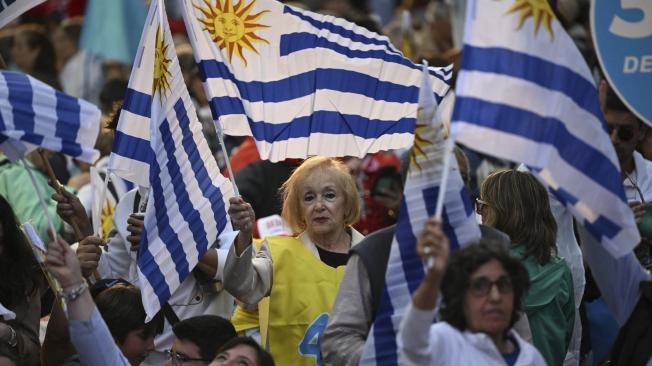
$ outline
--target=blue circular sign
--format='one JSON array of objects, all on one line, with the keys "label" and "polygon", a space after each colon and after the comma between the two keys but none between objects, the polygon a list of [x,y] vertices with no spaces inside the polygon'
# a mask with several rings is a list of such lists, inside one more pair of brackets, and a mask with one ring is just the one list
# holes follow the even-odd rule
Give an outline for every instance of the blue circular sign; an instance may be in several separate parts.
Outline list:
[{"label": "blue circular sign", "polygon": [[591,26],[594,43],[601,66],[610,84],[630,110],[645,122],[652,127],[652,0],[592,0],[591,7]]}]

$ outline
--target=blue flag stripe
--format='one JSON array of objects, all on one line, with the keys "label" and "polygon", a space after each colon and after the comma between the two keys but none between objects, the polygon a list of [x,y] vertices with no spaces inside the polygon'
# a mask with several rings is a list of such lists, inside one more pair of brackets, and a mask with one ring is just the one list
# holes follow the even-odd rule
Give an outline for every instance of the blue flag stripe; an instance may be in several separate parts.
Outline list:
[{"label": "blue flag stripe", "polygon": [[396,227],[395,238],[399,245],[399,251],[401,255],[402,265],[409,291],[413,293],[419,285],[424,276],[422,263],[416,251],[416,247],[417,239],[413,231],[411,224],[407,206],[404,199],[401,204],[399,216]]},{"label": "blue flag stripe", "polygon": [[148,234],[146,229],[143,225],[143,230],[141,236],[141,241],[139,249],[139,266],[141,271],[153,289],[160,303],[163,303],[164,299],[168,299],[171,295],[164,276],[149,250],[149,243],[147,237]]},{"label": "blue flag stripe", "polygon": [[[233,81],[237,88],[242,99],[251,102],[283,102],[314,94],[315,90],[330,90],[360,94],[379,101],[402,103],[416,103],[418,99],[418,86],[405,86],[381,80],[368,75],[348,70],[332,69],[324,69],[320,68],[278,80],[268,82],[254,81],[247,82],[239,80],[230,72],[225,64],[216,60],[202,60],[199,64],[200,75],[203,82],[210,78],[221,78]],[[442,97],[436,96],[439,102]]]},{"label": "blue flag stripe", "polygon": [[177,234],[170,225],[169,217],[167,213],[166,198],[163,191],[160,175],[161,169],[156,159],[153,159],[150,165],[150,187],[151,191],[150,195],[153,197],[154,201],[156,224],[158,235],[162,243],[165,243],[166,248],[170,254],[170,257],[175,264],[175,268],[180,284],[185,279],[189,272],[189,266],[183,246]]},{"label": "blue flag stripe", "polygon": [[385,134],[412,133],[415,127],[416,119],[408,117],[397,120],[389,121],[370,119],[357,115],[347,115],[334,111],[317,111],[308,116],[298,117],[289,122],[277,123],[269,123],[261,121],[254,121],[241,111],[242,105],[238,103],[236,98],[226,97],[216,97],[211,100],[211,109],[216,112],[218,116],[224,116],[237,114],[246,117],[254,136],[261,137],[266,141],[271,142],[292,138],[307,137],[312,133],[347,134],[352,134],[366,139],[379,137]]},{"label": "blue flag stripe", "polygon": [[[189,158],[195,177],[203,196],[209,200],[213,213],[214,219],[218,226],[218,231],[221,232],[227,224],[226,211],[222,194],[219,188],[214,185],[200,155],[198,148],[193,138],[192,132],[190,128],[190,121],[182,99],[179,99],[175,104],[174,108],[183,136],[182,144]],[[201,245],[196,240],[197,248],[201,259],[205,253],[206,249],[213,243],[205,243]]]},{"label": "blue flag stripe", "polygon": [[374,323],[374,345],[377,363],[379,365],[394,366],[398,364],[398,358],[396,344],[396,336],[397,336],[391,316],[395,310],[391,302],[390,296],[388,292],[387,286],[383,286],[383,289],[376,319]]},{"label": "blue flag stripe", "polygon": [[[518,136],[528,139],[537,144],[548,144],[556,148],[560,156],[570,165],[587,176],[607,177],[616,174],[620,171],[607,157],[593,146],[579,139],[570,133],[564,123],[554,118],[540,116],[530,111],[502,104],[498,104],[471,97],[458,96],[456,100],[456,106],[453,118],[456,121],[464,121]],[[605,189],[624,200],[624,193],[620,179],[602,179],[594,181]],[[576,153],[583,150],[582,154]]]},{"label": "blue flag stripe", "polygon": [[10,72],[4,74],[8,89],[8,100],[12,108],[12,112],[15,126],[19,121],[23,131],[27,134],[32,135],[28,141],[38,145],[42,144],[43,136],[34,134],[35,130],[35,112],[33,106],[33,89],[27,76],[23,74]]},{"label": "blue flag stripe", "polygon": [[[414,65],[411,61],[400,54],[390,53],[383,50],[355,50],[311,33],[292,33],[281,35],[280,44],[280,56],[287,56],[291,54],[302,50],[319,48],[328,49],[343,55],[351,59],[378,59],[390,63],[398,64],[418,71],[422,66]],[[430,70],[429,73],[443,82],[450,83],[443,76]]]},{"label": "blue flag stripe", "polygon": [[146,140],[126,134],[121,131],[117,130],[115,134],[115,139],[113,145],[113,153],[122,156],[149,164],[152,159],[153,161],[153,153],[151,149],[150,142]]},{"label": "blue flag stripe", "polygon": [[123,109],[146,118],[151,118],[151,107],[152,99],[151,95],[143,93],[134,89],[128,88],[126,92],[125,98],[123,104]]},{"label": "blue flag stripe", "polygon": [[62,152],[72,156],[77,156],[81,154],[82,150],[81,146],[74,142],[81,126],[80,115],[81,107],[77,99],[68,95],[64,94],[60,92],[56,92],[56,108],[57,118],[55,136],[62,138]]},{"label": "blue flag stripe", "polygon": [[596,88],[591,82],[567,67],[550,62],[538,57],[503,48],[488,48],[476,47],[465,44],[461,68],[467,71],[478,71],[506,75],[522,79],[548,89],[563,93],[580,107],[596,117],[599,121],[603,119],[598,100],[595,96]]},{"label": "blue flag stripe", "polygon": [[332,33],[337,34],[345,38],[349,39],[353,42],[357,42],[365,44],[369,44],[385,46],[389,50],[396,52],[398,52],[396,49],[388,40],[372,38],[366,36],[332,23],[320,21],[299,12],[286,5],[284,8],[284,13],[293,15],[307,22],[314,27],[320,30],[326,30]]}]

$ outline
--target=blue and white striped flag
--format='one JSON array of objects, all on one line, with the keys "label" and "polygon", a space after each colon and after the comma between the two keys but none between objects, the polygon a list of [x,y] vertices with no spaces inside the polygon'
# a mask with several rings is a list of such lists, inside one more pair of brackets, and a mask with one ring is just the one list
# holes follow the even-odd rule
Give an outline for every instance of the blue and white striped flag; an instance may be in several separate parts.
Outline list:
[{"label": "blue and white striped flag", "polygon": [[143,231],[138,256],[139,281],[148,320],[152,318],[168,300],[228,225],[227,215],[228,199],[232,194],[232,185],[221,174],[205,140],[181,73],[162,0],[154,0],[151,4],[142,38],[140,67],[136,71],[144,74],[132,75],[132,82],[149,78],[147,108],[151,113],[150,147],[154,157],[149,161],[149,190]]},{"label": "blue and white striped flag", "polygon": [[[344,156],[349,155],[361,157],[368,153],[410,146],[413,141],[420,77],[420,67],[410,62],[385,38],[341,19],[301,10],[274,0],[183,0],[184,18],[214,119],[220,122],[227,135],[253,135],[262,158],[277,161],[287,158],[304,158],[311,155]],[[452,67],[430,69],[435,97],[439,100],[448,90]]]},{"label": "blue and white striped flag", "polygon": [[[416,252],[416,244],[428,218],[434,216],[444,167],[443,161],[445,149],[451,148],[450,140],[444,140],[445,132],[440,116],[435,116],[435,103],[431,93],[421,93],[418,119],[415,134],[415,143],[412,149],[410,166],[404,192],[404,197],[397,222],[386,273],[385,284],[374,323],[370,331],[361,360],[360,365],[399,365],[396,338],[401,320],[414,292],[424,277],[424,266]],[[450,170],[447,183],[442,216],[443,229],[450,241],[451,249],[455,250],[465,243],[480,238],[480,229],[475,217],[473,207],[463,183],[455,158],[451,155]],[[424,77],[421,90],[430,90],[429,78]],[[433,116],[437,122],[433,126]]]},{"label": "blue and white striped flag", "polygon": [[28,10],[45,1],[46,0],[0,0],[0,29],[6,25],[13,20]]},{"label": "blue and white striped flag", "polygon": [[453,118],[453,127],[459,141],[471,148],[501,158],[524,163],[535,175],[614,256],[620,256],[631,251],[640,239],[632,212],[626,203],[618,160],[605,128],[595,85],[590,72],[580,53],[555,16],[547,2],[543,1],[536,4],[514,0],[479,0],[468,3],[463,59],[457,83],[457,98]]},{"label": "blue and white striped flag", "polygon": [[100,111],[95,105],[80,99],[67,95],[32,77],[19,72],[0,71],[0,148],[12,162],[21,158],[37,147],[42,147],[49,150],[62,153],[92,164],[99,157],[99,153],[94,147],[100,128]]}]

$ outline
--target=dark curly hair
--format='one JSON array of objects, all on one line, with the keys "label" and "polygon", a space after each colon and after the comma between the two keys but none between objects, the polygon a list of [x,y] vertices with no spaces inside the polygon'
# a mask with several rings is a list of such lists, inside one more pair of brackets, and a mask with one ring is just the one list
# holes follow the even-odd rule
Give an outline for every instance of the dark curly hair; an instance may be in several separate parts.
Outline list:
[{"label": "dark curly hair", "polygon": [[442,297],[442,303],[441,316],[443,320],[461,331],[467,329],[467,323],[464,313],[464,305],[466,293],[471,276],[478,268],[494,259],[500,262],[510,279],[513,287],[514,301],[512,313],[508,329],[510,329],[518,319],[518,313],[522,308],[522,300],[530,285],[528,274],[522,263],[517,259],[511,256],[505,247],[494,240],[481,239],[480,241],[473,243],[458,251],[452,255],[442,281],[441,289]]},{"label": "dark curly hair", "polygon": [[245,345],[249,346],[255,350],[257,355],[258,360],[257,366],[275,366],[275,363],[271,355],[266,351],[253,339],[249,337],[235,337],[228,341],[221,347],[218,349],[216,358],[220,356],[220,354],[229,350],[239,345]]},{"label": "dark curly hair", "polygon": [[10,204],[1,194],[0,196],[0,279],[0,303],[12,310],[18,305],[25,303],[34,292],[38,291],[43,279],[41,271],[32,251],[31,246],[19,227],[19,223]]}]

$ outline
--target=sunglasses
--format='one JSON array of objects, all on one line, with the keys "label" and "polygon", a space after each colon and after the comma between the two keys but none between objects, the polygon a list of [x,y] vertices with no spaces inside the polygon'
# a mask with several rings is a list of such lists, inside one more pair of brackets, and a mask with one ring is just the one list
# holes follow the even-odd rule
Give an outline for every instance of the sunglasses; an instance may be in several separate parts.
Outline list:
[{"label": "sunglasses", "polygon": [[469,284],[469,290],[473,296],[480,297],[487,296],[493,287],[495,285],[501,294],[507,294],[512,292],[513,288],[511,280],[509,277],[504,275],[499,278],[495,281],[491,281],[489,278],[483,276],[472,280]]},{"label": "sunglasses", "polygon": [[617,130],[617,136],[620,141],[627,142],[631,140],[634,136],[634,128],[631,126],[616,126],[608,125],[607,127],[609,135],[611,136],[614,130]]}]

